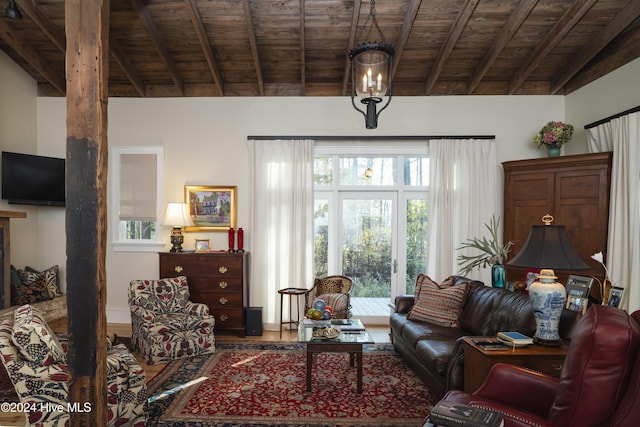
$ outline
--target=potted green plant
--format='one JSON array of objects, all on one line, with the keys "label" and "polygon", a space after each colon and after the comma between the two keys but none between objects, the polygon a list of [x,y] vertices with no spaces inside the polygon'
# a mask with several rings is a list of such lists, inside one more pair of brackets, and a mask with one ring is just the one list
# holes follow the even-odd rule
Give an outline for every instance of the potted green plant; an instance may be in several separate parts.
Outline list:
[{"label": "potted green plant", "polygon": [[493,214],[490,221],[484,225],[489,232],[489,237],[484,236],[480,238],[475,238],[469,239],[455,250],[470,249],[478,251],[479,253],[472,255],[459,254],[457,258],[460,274],[467,275],[475,269],[491,266],[492,270],[492,287],[505,288],[505,272],[503,262],[507,257],[514,243],[510,241],[503,245],[500,242],[498,235],[500,220]]}]

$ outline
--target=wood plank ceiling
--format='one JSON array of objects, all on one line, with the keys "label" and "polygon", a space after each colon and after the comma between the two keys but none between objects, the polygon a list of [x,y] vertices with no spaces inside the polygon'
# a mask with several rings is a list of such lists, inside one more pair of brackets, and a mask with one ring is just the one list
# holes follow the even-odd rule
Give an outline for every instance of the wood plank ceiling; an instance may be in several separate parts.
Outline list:
[{"label": "wood plank ceiling", "polygon": [[[240,96],[342,96],[350,94],[350,69],[347,52],[357,42],[369,41],[366,33],[357,41],[369,12],[369,0],[110,0],[110,35],[109,95],[133,97]],[[393,67],[393,94],[404,96],[450,95],[567,94],[635,59],[640,57],[640,0],[376,0],[377,18],[385,37],[396,49]],[[0,17],[0,48],[37,81],[39,96],[63,96],[65,92],[65,68],[64,0],[16,0],[23,20]],[[0,9],[4,9],[9,0],[0,0]],[[370,38],[374,41],[378,33],[373,31]]]}]

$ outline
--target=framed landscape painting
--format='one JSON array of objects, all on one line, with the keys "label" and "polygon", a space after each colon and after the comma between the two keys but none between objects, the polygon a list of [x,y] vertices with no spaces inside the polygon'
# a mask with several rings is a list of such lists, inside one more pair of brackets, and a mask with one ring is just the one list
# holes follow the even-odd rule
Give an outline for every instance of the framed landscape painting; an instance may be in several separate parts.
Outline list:
[{"label": "framed landscape painting", "polygon": [[237,213],[236,210],[236,186],[203,186],[187,185],[185,188],[185,202],[187,203],[190,217],[194,223],[194,226],[185,227],[185,231],[226,231],[230,228],[236,228]]}]

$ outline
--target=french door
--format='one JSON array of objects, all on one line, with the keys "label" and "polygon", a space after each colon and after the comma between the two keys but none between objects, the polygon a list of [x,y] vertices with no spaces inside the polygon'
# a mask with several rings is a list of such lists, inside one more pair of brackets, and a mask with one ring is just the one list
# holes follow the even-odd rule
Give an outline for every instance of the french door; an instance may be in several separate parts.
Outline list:
[{"label": "french door", "polygon": [[[426,271],[427,247],[427,194],[428,160],[425,155],[373,155],[355,157],[351,155],[316,156],[314,172],[314,265],[316,277],[334,274],[342,274],[354,279],[354,287],[351,294],[354,314],[361,318],[371,314],[371,307],[375,308],[381,320],[389,318],[389,303],[398,295],[414,292],[416,274]],[[358,312],[361,307],[367,315]]]},{"label": "french door", "polygon": [[352,297],[361,298],[384,298],[388,301],[396,289],[398,255],[397,234],[398,225],[397,198],[397,193],[393,191],[387,192],[339,192],[339,239],[342,250],[336,251],[335,255],[339,257],[335,263],[341,267],[343,274],[354,279],[354,288],[352,292]]}]

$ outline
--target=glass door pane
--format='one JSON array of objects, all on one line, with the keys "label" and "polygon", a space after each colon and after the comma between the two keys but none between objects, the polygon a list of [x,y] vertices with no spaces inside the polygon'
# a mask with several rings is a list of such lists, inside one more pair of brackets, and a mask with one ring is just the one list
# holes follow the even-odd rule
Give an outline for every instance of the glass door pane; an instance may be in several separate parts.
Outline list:
[{"label": "glass door pane", "polygon": [[416,199],[409,195],[406,201],[406,245],[404,245],[406,263],[404,271],[406,276],[402,278],[405,286],[399,285],[398,294],[413,294],[415,291],[415,281],[418,274],[422,273],[426,273],[428,252],[427,254],[428,243],[427,238],[428,217],[427,200],[423,198]]},{"label": "glass door pane", "polygon": [[342,238],[341,262],[343,274],[351,278],[354,282],[354,287],[351,294],[352,298],[366,298],[367,307],[384,307],[378,315],[388,316],[389,312],[388,305],[391,295],[392,284],[395,279],[394,261],[397,257],[395,246],[396,214],[396,193],[385,194],[375,193],[343,193],[341,198]]}]

